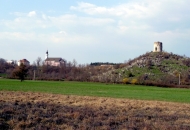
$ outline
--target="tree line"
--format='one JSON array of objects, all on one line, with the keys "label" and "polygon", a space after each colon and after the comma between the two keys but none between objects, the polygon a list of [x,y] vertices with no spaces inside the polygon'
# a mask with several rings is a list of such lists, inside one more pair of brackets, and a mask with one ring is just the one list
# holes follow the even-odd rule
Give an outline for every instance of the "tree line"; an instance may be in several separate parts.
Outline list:
[{"label": "tree line", "polygon": [[72,81],[93,81],[97,82],[100,81],[96,78],[91,78],[93,77],[101,74],[107,72],[107,71],[113,69],[109,67],[103,67],[95,66],[87,64],[77,64],[77,62],[76,60],[70,61],[60,65],[61,66],[54,66],[46,65],[43,60],[39,57],[33,63],[32,65],[28,66],[23,65],[19,66],[16,64],[8,64],[5,60],[1,58],[0,61],[0,76],[5,78],[16,79],[20,79],[22,82],[24,79],[31,80],[48,80],[61,81],[65,80]]}]

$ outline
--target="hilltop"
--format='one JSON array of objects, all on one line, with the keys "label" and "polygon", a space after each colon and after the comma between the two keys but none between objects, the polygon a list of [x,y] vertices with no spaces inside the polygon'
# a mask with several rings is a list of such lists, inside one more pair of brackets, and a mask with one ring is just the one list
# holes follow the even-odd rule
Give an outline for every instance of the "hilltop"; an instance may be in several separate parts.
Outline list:
[{"label": "hilltop", "polygon": [[141,55],[138,57],[128,61],[127,63],[123,64],[119,65],[121,66],[116,65],[110,70],[109,70],[101,75],[108,80],[107,81],[117,82],[122,81],[123,83],[144,84],[162,84],[167,85],[165,84],[171,85],[175,85],[179,84],[179,75],[180,77],[180,84],[185,85],[189,85],[190,83],[190,58],[186,57],[187,56],[182,56],[171,53],[165,52],[148,52],[148,53]]},{"label": "hilltop", "polygon": [[189,70],[190,64],[190,60],[188,57],[177,55],[172,53],[162,52],[150,52],[145,54],[144,54],[132,60],[129,60],[124,67],[116,70],[118,72],[124,77],[129,78],[137,78],[138,81],[136,82],[141,82],[141,83],[147,80],[154,82],[158,82],[166,84],[178,84],[179,80],[178,82],[179,75],[181,79],[181,84],[189,84],[190,68]]}]

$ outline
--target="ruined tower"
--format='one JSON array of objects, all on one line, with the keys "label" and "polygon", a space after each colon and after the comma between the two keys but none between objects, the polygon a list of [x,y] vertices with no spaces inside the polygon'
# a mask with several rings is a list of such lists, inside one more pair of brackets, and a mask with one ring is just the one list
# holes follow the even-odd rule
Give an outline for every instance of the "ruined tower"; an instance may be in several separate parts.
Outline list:
[{"label": "ruined tower", "polygon": [[162,52],[163,47],[162,42],[161,42],[157,41],[159,42],[154,42],[154,47],[153,52]]}]

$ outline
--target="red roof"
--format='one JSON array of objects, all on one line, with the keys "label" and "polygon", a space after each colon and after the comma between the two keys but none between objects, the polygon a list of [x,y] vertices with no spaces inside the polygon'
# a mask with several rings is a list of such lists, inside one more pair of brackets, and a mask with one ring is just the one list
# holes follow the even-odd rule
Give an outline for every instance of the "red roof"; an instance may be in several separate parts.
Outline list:
[{"label": "red roof", "polygon": [[28,63],[30,62],[26,59],[18,60],[21,62],[28,62]]}]

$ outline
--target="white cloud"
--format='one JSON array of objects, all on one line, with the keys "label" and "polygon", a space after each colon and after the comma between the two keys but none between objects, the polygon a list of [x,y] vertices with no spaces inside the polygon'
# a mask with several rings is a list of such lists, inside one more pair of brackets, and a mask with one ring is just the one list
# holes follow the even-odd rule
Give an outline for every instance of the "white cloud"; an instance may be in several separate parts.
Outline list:
[{"label": "white cloud", "polygon": [[[32,11],[28,13],[19,12],[11,13],[15,15],[14,19],[0,20],[0,25],[1,29],[0,34],[0,42],[7,41],[14,43],[17,41],[17,45],[13,45],[12,47],[17,48],[17,46],[32,44],[34,47],[39,46],[45,49],[50,48],[56,50],[56,54],[59,52],[77,59],[81,54],[81,58],[85,57],[89,59],[87,52],[92,54],[94,58],[98,50],[98,56],[105,55],[105,60],[107,56],[112,58],[112,54],[119,57],[112,60],[113,62],[121,60],[120,62],[141,54],[147,51],[151,51],[153,42],[158,40],[164,42],[164,47],[168,47],[171,45],[183,44],[183,41],[189,41],[190,29],[189,23],[190,21],[190,10],[188,6],[190,2],[184,1],[170,0],[166,1],[162,0],[158,1],[144,0],[143,1],[135,0],[135,2],[129,2],[110,7],[102,6],[98,6],[94,4],[81,2],[76,6],[71,6],[70,9],[71,12],[56,16],[45,12],[39,13],[41,11]],[[97,61],[100,57],[96,57]],[[169,49],[176,47],[172,46]],[[163,49],[167,51],[167,48]],[[122,55],[127,55],[123,57]]]},{"label": "white cloud", "polygon": [[68,34],[64,31],[61,31],[58,33],[66,35]]},{"label": "white cloud", "polygon": [[14,13],[10,13],[10,14],[18,17],[26,15],[24,14],[26,13],[18,12],[12,12]]},{"label": "white cloud", "polygon": [[[101,17],[101,16],[108,17],[112,17],[122,19],[128,19],[128,21],[139,20],[150,20],[150,18],[152,22],[163,21],[173,22],[177,22],[181,20],[189,18],[188,16],[189,14],[190,8],[187,6],[190,4],[190,0],[188,3],[186,0],[176,1],[178,0],[166,0],[168,1],[162,0],[158,1],[146,0],[140,1],[142,0],[138,0],[130,2],[129,2],[118,5],[111,7],[105,7],[83,2],[79,2],[77,6],[71,6],[70,9],[73,10],[83,12],[89,15],[93,15]],[[139,23],[141,22],[143,21],[139,21]]]},{"label": "white cloud", "polygon": [[34,11],[32,11],[28,13],[28,16],[31,17],[36,16],[36,12]]},{"label": "white cloud", "polygon": [[159,8],[159,6],[158,2],[145,2],[147,3],[142,2],[136,3],[138,2],[133,2],[125,4],[114,6],[116,7],[105,8],[107,7],[100,7],[92,4],[82,2],[78,3],[78,6],[71,6],[70,9],[73,10],[84,12],[84,13],[92,15],[105,15],[118,16],[127,17],[131,17],[131,16],[139,18],[148,16],[154,14],[151,12],[157,11],[155,10]]},{"label": "white cloud", "polygon": [[9,39],[13,41],[15,40],[26,41],[33,40],[35,36],[35,34],[33,33],[29,33],[15,32],[0,32],[0,39]]}]

